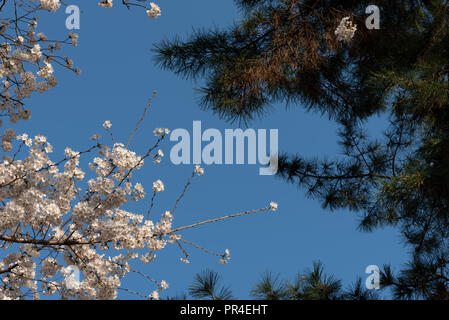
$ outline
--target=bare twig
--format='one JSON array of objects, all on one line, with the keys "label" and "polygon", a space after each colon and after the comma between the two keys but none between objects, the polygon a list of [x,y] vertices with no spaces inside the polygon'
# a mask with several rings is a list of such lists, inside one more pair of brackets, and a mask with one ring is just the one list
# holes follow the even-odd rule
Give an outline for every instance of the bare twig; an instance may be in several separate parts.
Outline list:
[{"label": "bare twig", "polygon": [[152,101],[155,97],[157,93],[155,90],[153,93],[153,96],[150,98],[148,103],[141,117],[137,123],[136,126],[130,136],[128,141],[126,145],[126,148],[128,148],[128,146],[130,143],[133,137],[133,136],[138,129],[138,128],[140,124],[144,119],[147,111],[151,105]]},{"label": "bare twig", "polygon": [[246,211],[242,213],[239,213],[221,217],[216,218],[200,222],[190,225],[177,228],[167,233],[168,234],[172,234],[181,230],[193,228],[197,226],[215,222],[232,218],[240,216],[252,214],[261,212],[271,210],[271,207],[265,207],[265,208],[254,210]]}]

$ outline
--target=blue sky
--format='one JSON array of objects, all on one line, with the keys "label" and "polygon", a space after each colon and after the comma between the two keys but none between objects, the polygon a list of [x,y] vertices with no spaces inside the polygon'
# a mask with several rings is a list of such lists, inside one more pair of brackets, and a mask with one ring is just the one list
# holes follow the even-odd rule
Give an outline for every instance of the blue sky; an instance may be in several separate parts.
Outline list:
[{"label": "blue sky", "polygon": [[[22,122],[15,127],[17,131],[46,135],[55,148],[54,158],[62,158],[66,145],[80,151],[90,144],[89,137],[96,132],[106,136],[101,125],[105,120],[111,120],[114,137],[126,141],[153,91],[157,90],[158,94],[132,145],[137,152],[142,153],[154,142],[153,128],[157,127],[182,128],[192,131],[192,121],[201,119],[203,128],[217,128],[224,134],[225,129],[238,127],[217,118],[214,114],[199,109],[194,89],[198,84],[180,78],[167,71],[160,70],[153,63],[152,45],[163,39],[188,35],[194,28],[228,25],[239,19],[237,8],[232,1],[179,1],[159,0],[163,15],[157,19],[148,19],[141,9],[126,10],[117,0],[113,9],[104,9],[97,6],[97,1],[70,1],[66,4],[77,4],[82,9],[79,48],[64,48],[65,52],[84,72],[78,77],[66,70],[56,69],[59,85],[48,93],[36,96],[27,102],[32,111],[31,121]],[[274,271],[289,279],[319,259],[324,262],[327,271],[344,280],[346,286],[358,276],[366,277],[364,272],[367,265],[390,263],[397,269],[406,261],[407,255],[401,244],[398,232],[392,229],[379,230],[373,233],[361,233],[356,230],[357,218],[355,213],[343,210],[334,212],[324,211],[315,200],[306,199],[303,192],[296,187],[274,177],[258,175],[258,165],[214,165],[205,167],[206,174],[195,180],[175,215],[175,225],[180,226],[223,215],[264,207],[271,201],[279,202],[279,211],[243,217],[187,231],[183,234],[185,239],[219,252],[230,249],[232,258],[228,265],[220,265],[217,258],[189,247],[190,265],[179,262],[182,252],[174,245],[161,252],[152,264],[144,266],[143,271],[158,280],[165,279],[170,285],[166,295],[174,295],[185,290],[192,281],[194,274],[208,268],[219,272],[238,298],[247,299],[251,288],[265,270]],[[281,151],[298,152],[305,156],[332,157],[340,153],[336,141],[336,125],[317,115],[307,113],[299,106],[286,107],[277,105],[261,119],[250,122],[249,127],[256,129],[279,129],[279,146]],[[163,179],[167,190],[160,194],[152,214],[159,214],[172,207],[193,167],[186,165],[174,166],[167,157],[159,167],[148,166],[136,176],[149,191],[154,180]],[[64,9],[41,20],[40,29],[51,38],[64,38],[66,34]],[[153,290],[151,283],[131,275],[123,282],[126,288],[147,293]],[[174,143],[167,141],[162,148],[167,155]],[[381,123],[374,120],[370,127],[375,131]],[[144,212],[147,202],[135,208]],[[135,298],[121,292],[120,298]]]}]

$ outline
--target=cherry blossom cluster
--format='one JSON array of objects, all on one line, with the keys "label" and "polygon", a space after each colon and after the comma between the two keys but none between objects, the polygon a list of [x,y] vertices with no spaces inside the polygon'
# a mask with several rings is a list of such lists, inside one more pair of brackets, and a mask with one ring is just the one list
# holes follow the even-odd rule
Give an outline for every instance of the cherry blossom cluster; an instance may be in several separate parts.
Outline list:
[{"label": "cherry blossom cluster", "polygon": [[[32,293],[33,298],[38,299],[43,295],[58,295],[64,298],[91,299],[115,299],[119,290],[127,290],[122,286],[123,278],[133,271],[129,263],[135,259],[143,263],[150,263],[155,260],[157,252],[174,243],[181,247],[184,255],[181,261],[187,263],[188,252],[181,244],[192,244],[181,237],[180,230],[241,215],[277,209],[277,204],[272,203],[265,208],[213,219],[178,228],[173,227],[174,213],[189,184],[194,177],[204,174],[204,169],[197,165],[173,208],[162,213],[156,220],[149,218],[156,194],[165,191],[165,184],[159,179],[152,183],[153,195],[147,212],[132,212],[126,209],[127,203],[141,201],[147,197],[143,184],[133,181],[135,173],[142,169],[147,158],[154,158],[163,151],[157,148],[164,138],[157,129],[157,141],[144,155],[139,155],[121,143],[114,143],[110,146],[100,143],[99,136],[95,136],[95,144],[85,151],[76,151],[70,148],[65,148],[65,158],[57,162],[51,161],[52,145],[42,136],[30,137],[26,134],[16,135],[13,131],[9,131],[11,145],[18,144],[16,155],[25,152],[24,159],[20,160],[5,156],[0,166],[0,247],[5,253],[0,259],[0,299],[21,299]],[[166,282],[152,280],[157,288],[145,297],[157,300],[160,292],[169,286]],[[87,172],[80,168],[80,157],[93,155]],[[229,261],[230,253],[227,248],[224,254],[214,253],[222,264]],[[74,269],[79,270],[79,280],[70,272]],[[113,127],[109,120],[103,126],[108,129]]]},{"label": "cherry blossom cluster", "polygon": [[[150,2],[149,7],[146,6],[140,3],[137,3],[131,0],[123,0],[122,3],[129,8],[132,6],[143,7],[146,11],[146,13],[149,18],[156,18],[160,16],[161,14],[161,9],[158,5],[153,2]],[[104,8],[112,8],[113,6],[113,0],[102,0],[97,4],[100,6]],[[137,0],[141,2],[145,2],[145,0]],[[51,1],[52,0],[47,0],[47,1]]]},{"label": "cherry blossom cluster", "polygon": [[39,0],[39,2],[42,8],[47,10],[51,12],[54,12],[58,10],[60,6],[60,1],[58,0]]},{"label": "cherry blossom cluster", "polygon": [[349,16],[348,17],[344,17],[340,22],[339,26],[337,28],[334,32],[337,37],[338,42],[339,41],[346,42],[352,41],[351,40],[354,36],[357,29],[357,26],[352,23]]},{"label": "cherry blossom cluster", "polygon": [[[21,120],[28,120],[31,116],[31,111],[25,107],[25,99],[30,98],[33,93],[41,93],[46,92],[57,85],[58,81],[55,75],[55,66],[66,68],[80,75],[80,69],[75,67],[73,60],[58,53],[64,45],[77,46],[79,36],[73,32],[69,32],[65,40],[51,41],[45,33],[38,30],[39,11],[56,12],[61,6],[61,2],[57,0],[11,0],[2,2],[2,13],[11,18],[0,19],[0,116],[5,117],[13,124]],[[5,136],[7,130],[2,132],[2,151],[9,151],[11,146],[10,139]]]},{"label": "cherry blossom cluster", "polygon": [[[55,75],[55,66],[69,69],[79,76],[81,69],[74,66],[73,60],[66,56],[59,53],[65,45],[77,46],[79,35],[73,32],[69,32],[66,39],[48,41],[49,37],[45,33],[38,30],[39,11],[57,12],[64,3],[59,0],[8,0],[1,2],[2,14],[6,13],[10,18],[0,18],[0,117],[7,117],[12,124],[22,120],[28,120],[31,116],[31,110],[25,107],[25,99],[30,98],[33,93],[44,93],[57,85],[58,81]],[[137,3],[129,0],[122,1],[122,3],[129,8],[133,6],[145,9],[148,17],[155,18],[161,15],[161,8],[152,2],[147,6],[141,2]],[[99,5],[106,8],[112,7],[112,0],[101,0]],[[2,145],[4,151],[8,151],[9,143]],[[0,128],[3,123],[0,119]]]}]

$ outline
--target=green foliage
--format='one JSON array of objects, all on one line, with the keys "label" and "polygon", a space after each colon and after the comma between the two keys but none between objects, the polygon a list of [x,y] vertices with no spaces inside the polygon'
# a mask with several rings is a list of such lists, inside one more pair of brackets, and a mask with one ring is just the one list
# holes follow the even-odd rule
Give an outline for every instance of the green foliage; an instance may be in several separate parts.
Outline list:
[{"label": "green foliage", "polygon": [[[335,279],[333,275],[326,274],[322,263],[318,261],[313,263],[313,270],[307,270],[303,273],[298,273],[293,282],[281,278],[279,274],[268,272],[263,273],[260,280],[256,283],[249,294],[256,299],[265,300],[374,300],[379,298],[378,294],[373,290],[368,290],[363,286],[361,278],[357,278],[354,284],[345,290],[342,289],[341,280]],[[190,297],[194,299],[226,300],[233,299],[233,295],[229,287],[224,287],[220,285],[220,277],[218,273],[210,270],[205,270],[200,273],[196,274],[193,282],[188,290]],[[189,299],[188,295],[183,294],[173,297],[169,297],[168,300],[185,300]]]},{"label": "green foliage", "polygon": [[222,300],[227,300],[232,299],[232,294],[231,290],[227,287],[221,286],[220,281],[220,277],[218,273],[210,270],[206,270],[201,273],[196,275],[194,281],[191,285],[188,290],[189,294],[194,298],[199,299]]},{"label": "green foliage", "polygon": [[251,296],[264,300],[280,300],[284,299],[288,296],[286,284],[281,279],[280,281],[279,275],[269,272],[265,272],[262,276],[261,280],[257,283],[251,292]]},{"label": "green foliage", "polygon": [[362,278],[358,277],[356,280],[342,295],[342,299],[347,300],[377,300],[380,298],[379,297],[376,291],[365,289],[367,288],[363,285]]},{"label": "green foliage", "polygon": [[332,300],[350,298],[349,293],[343,292],[342,289],[341,281],[334,278],[334,276],[325,274],[322,262],[314,262],[312,270],[308,270],[303,273],[298,273],[293,282],[286,280],[281,280],[280,276],[269,272],[262,274],[261,280],[256,284],[250,294],[256,298],[266,300]]}]

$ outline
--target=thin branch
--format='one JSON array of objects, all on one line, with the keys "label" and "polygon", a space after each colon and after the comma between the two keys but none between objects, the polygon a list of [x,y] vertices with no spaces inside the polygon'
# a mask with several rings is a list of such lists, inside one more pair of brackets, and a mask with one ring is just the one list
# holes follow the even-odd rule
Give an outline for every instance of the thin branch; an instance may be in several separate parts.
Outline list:
[{"label": "thin branch", "polygon": [[197,226],[215,222],[228,219],[233,218],[240,216],[252,214],[261,212],[271,210],[271,207],[265,207],[265,208],[254,210],[246,211],[242,213],[239,213],[221,217],[216,218],[200,222],[190,225],[177,228],[176,228],[166,234],[171,234],[182,230],[187,229],[193,228]]},{"label": "thin branch", "polygon": [[140,124],[144,119],[147,111],[151,105],[153,99],[156,97],[157,91],[154,91],[153,94],[154,95],[150,98],[148,103],[141,117],[137,123],[136,126],[130,136],[128,141],[126,145],[126,148],[128,148],[128,146],[130,143],[133,137],[133,136],[138,129]]}]

